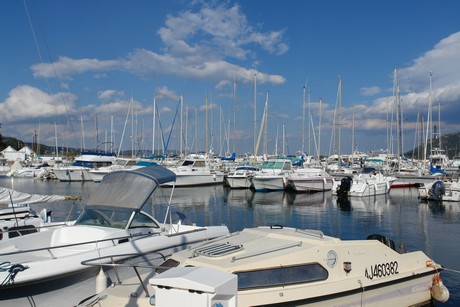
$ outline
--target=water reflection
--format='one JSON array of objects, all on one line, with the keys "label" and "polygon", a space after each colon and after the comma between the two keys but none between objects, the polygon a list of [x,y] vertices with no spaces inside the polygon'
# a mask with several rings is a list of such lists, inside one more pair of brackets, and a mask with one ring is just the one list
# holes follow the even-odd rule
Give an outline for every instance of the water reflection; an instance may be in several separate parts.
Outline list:
[{"label": "water reflection", "polygon": [[[408,250],[422,250],[430,257],[449,269],[460,271],[460,261],[458,254],[460,247],[460,203],[439,203],[431,202],[423,203],[418,199],[417,189],[392,189],[390,195],[362,198],[352,198],[346,201],[340,201],[329,193],[299,194],[283,192],[256,193],[248,189],[236,190],[227,189],[222,186],[210,186],[193,188],[176,188],[172,200],[172,211],[179,211],[188,216],[190,220],[200,225],[227,225],[231,231],[238,231],[246,227],[278,224],[300,228],[318,229],[328,235],[345,239],[365,239],[370,233],[378,233],[387,236],[396,242],[406,244]],[[70,195],[83,195],[84,202],[97,185],[90,183],[66,183],[0,178],[0,186],[11,188],[28,193]],[[437,304],[441,306],[460,306],[460,274],[445,270],[443,280],[451,292],[451,298],[447,304]],[[45,207],[53,212],[53,216],[60,214],[65,216],[74,202],[56,204],[34,205],[35,210]],[[155,216],[162,220],[171,189],[164,189],[163,205],[154,205],[152,209]]]}]

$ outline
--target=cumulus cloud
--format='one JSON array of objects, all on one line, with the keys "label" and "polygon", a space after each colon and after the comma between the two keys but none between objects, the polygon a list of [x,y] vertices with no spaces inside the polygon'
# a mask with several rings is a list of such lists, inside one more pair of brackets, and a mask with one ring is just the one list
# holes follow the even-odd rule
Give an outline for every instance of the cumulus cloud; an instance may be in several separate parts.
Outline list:
[{"label": "cumulus cloud", "polygon": [[124,96],[124,91],[110,90],[105,90],[103,91],[99,91],[97,95],[99,99],[104,100],[108,100]]},{"label": "cumulus cloud", "polygon": [[169,89],[165,86],[161,86],[163,87],[159,87],[155,88],[154,93],[155,98],[159,100],[166,100],[179,101],[177,100],[181,97],[178,95],[173,91]]},{"label": "cumulus cloud", "polygon": [[[408,66],[397,69],[397,79],[400,90],[400,96],[401,108],[404,115],[405,124],[409,127],[415,127],[415,123],[419,114],[427,120],[430,98],[435,113],[437,107],[441,106],[441,118],[449,118],[451,114],[458,114],[460,103],[460,82],[457,77],[460,69],[460,32],[457,32],[440,41],[433,48],[411,62]],[[356,118],[356,127],[367,129],[381,129],[387,126],[387,115],[390,120],[396,121],[397,103],[397,98],[392,96],[376,98],[371,105],[358,104],[359,111],[355,110]],[[443,122],[443,131],[458,131],[458,119],[457,122]],[[374,95],[381,90],[377,87],[361,88],[362,95],[370,94]],[[432,88],[430,92],[430,71],[432,80]],[[437,114],[432,114],[432,119],[437,118]],[[345,112],[351,113],[351,109]]]},{"label": "cumulus cloud", "polygon": [[111,70],[119,68],[119,61],[109,60],[111,61],[103,61],[96,59],[74,59],[67,57],[60,57],[56,62],[51,64],[47,63],[34,64],[31,68],[35,77],[52,78],[57,77],[59,78],[70,79],[72,75],[77,74],[84,73],[89,71],[96,72]]},{"label": "cumulus cloud", "polygon": [[34,87],[24,85],[18,86],[10,91],[8,96],[4,102],[0,103],[0,122],[13,122],[19,120],[39,118],[44,118],[58,116],[66,116],[68,110],[71,113],[75,106],[77,99],[75,95],[68,93],[62,93],[51,95]]},{"label": "cumulus cloud", "polygon": [[427,89],[429,86],[429,73],[432,72],[433,76],[433,87],[443,87],[457,80],[460,69],[460,32],[457,32],[443,39],[433,47],[433,48],[414,60],[410,66],[400,69],[398,69],[398,79],[402,90],[406,92],[417,91],[421,88]]},{"label": "cumulus cloud", "polygon": [[374,86],[370,87],[364,87],[360,89],[361,94],[365,96],[372,96],[377,94],[381,92],[381,89],[377,86]]},{"label": "cumulus cloud", "polygon": [[[274,55],[281,55],[287,52],[289,48],[283,38],[284,30],[265,32],[258,31],[251,26],[237,4],[230,7],[226,5],[206,6],[194,11],[186,11],[180,12],[176,15],[168,15],[164,25],[157,32],[164,44],[163,53],[140,48],[133,50],[125,58],[114,60],[84,59],[74,59],[67,57],[59,57],[55,63],[43,63],[35,64],[31,68],[35,77],[49,78],[54,77],[71,80],[73,75],[90,72],[94,73],[96,78],[104,77],[108,72],[115,70],[127,71],[145,78],[153,74],[165,74],[194,79],[210,80],[220,84],[225,81],[235,79],[242,82],[249,82],[253,80],[254,70],[230,62],[233,61],[245,61],[251,54],[251,60],[255,59],[254,45],[267,52]],[[263,72],[257,72],[259,83],[281,84],[286,81],[284,77]]]}]

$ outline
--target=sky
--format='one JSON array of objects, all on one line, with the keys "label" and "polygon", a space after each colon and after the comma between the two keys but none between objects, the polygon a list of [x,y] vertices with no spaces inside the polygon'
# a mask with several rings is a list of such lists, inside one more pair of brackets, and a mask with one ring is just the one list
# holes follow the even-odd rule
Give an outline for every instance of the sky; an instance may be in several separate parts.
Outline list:
[{"label": "sky", "polygon": [[[253,153],[316,154],[350,153],[353,148],[367,153],[408,151],[434,132],[425,128],[427,123],[441,127],[434,133],[443,134],[460,131],[460,2],[455,0],[428,1],[424,0],[349,1],[327,0],[176,1],[142,0],[135,1],[69,0],[7,0],[0,2],[0,133],[23,141],[85,149],[120,150],[155,150],[210,151],[220,155]],[[398,130],[398,113],[402,121]]]}]

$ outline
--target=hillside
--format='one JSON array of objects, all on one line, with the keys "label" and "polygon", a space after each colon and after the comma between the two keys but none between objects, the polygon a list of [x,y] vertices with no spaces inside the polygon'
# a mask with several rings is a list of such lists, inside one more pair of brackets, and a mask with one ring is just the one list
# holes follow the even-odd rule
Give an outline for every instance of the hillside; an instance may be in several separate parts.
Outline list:
[{"label": "hillside", "polygon": [[[441,148],[445,150],[445,152],[451,160],[455,156],[460,154],[460,132],[455,132],[457,133],[452,133],[441,136]],[[423,145],[405,153],[406,157],[413,158],[423,157]],[[433,147],[438,147],[438,139],[432,139]],[[427,149],[427,154],[428,156],[431,150],[430,141],[429,139]]]}]

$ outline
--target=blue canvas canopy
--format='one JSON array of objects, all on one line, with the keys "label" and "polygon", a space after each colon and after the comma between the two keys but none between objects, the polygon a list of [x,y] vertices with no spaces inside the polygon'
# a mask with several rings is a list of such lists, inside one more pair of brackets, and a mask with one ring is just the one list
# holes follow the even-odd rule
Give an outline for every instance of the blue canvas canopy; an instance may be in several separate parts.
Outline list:
[{"label": "blue canvas canopy", "polygon": [[136,209],[140,209],[151,196],[157,187],[162,184],[168,182],[175,181],[176,177],[175,173],[159,165],[154,165],[132,170],[122,170],[112,172],[104,176],[100,184],[91,195],[85,207],[90,208],[93,206],[103,206]]}]

